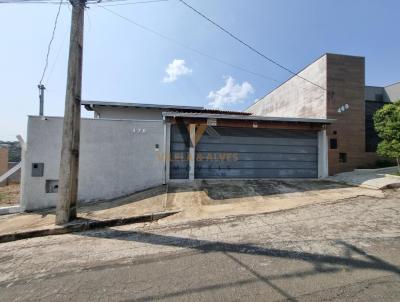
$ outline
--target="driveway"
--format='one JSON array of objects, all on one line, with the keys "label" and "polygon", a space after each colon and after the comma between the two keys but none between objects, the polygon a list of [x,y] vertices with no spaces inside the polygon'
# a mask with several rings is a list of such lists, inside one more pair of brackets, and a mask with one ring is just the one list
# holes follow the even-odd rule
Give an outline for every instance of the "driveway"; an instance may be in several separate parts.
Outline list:
[{"label": "driveway", "polygon": [[[79,206],[78,215],[82,220],[90,220],[125,219],[130,217],[166,211],[182,210],[179,214],[163,219],[160,223],[167,225],[169,224],[244,215],[274,212],[318,203],[335,202],[349,199],[359,196],[366,196],[378,198],[384,198],[382,191],[350,186],[332,182],[319,180],[300,180],[251,180],[199,181],[183,183],[177,183],[158,187],[115,200]],[[55,214],[54,210],[0,216],[0,236],[20,232],[39,231],[45,229],[54,229]]]},{"label": "driveway", "polygon": [[229,216],[265,213],[279,211],[318,203],[335,202],[361,196],[368,196],[378,198],[383,198],[384,194],[379,190],[357,187],[324,180],[294,179],[292,180],[202,180],[185,183],[173,183],[168,185],[166,206],[166,210],[183,209],[181,213],[163,220],[164,223],[200,220],[214,218],[220,218]]},{"label": "driveway", "polygon": [[384,199],[362,196],[336,202],[313,204],[299,208],[272,213],[195,222],[165,226],[156,223],[136,225],[58,236],[45,237],[0,244],[0,301],[217,301],[400,301],[400,212],[399,191],[387,191]]}]

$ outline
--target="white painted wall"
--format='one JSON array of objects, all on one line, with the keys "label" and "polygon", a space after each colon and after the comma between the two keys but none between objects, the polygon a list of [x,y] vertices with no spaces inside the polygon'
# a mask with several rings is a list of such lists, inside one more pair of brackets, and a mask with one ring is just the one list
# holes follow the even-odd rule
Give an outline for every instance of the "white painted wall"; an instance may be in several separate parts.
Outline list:
[{"label": "white painted wall", "polygon": [[326,130],[322,130],[318,132],[318,178],[325,178],[329,176],[328,159],[328,140]]},{"label": "white painted wall", "polygon": [[[81,128],[80,162],[79,177],[79,202],[85,202],[110,199],[125,195],[151,187],[163,184],[165,180],[164,159],[162,155],[164,148],[164,128],[163,121],[144,121],[100,119],[82,119]],[[26,210],[40,209],[57,206],[57,193],[46,193],[45,187],[46,179],[58,179],[61,144],[62,125],[63,119],[59,117],[49,117],[45,120],[36,116],[30,116],[28,120],[28,128],[26,148],[24,155],[24,163],[22,175],[21,206]],[[44,177],[31,177],[32,163],[44,163]],[[145,129],[145,133],[138,133],[138,129]],[[155,148],[156,144],[160,145],[157,152]],[[135,134],[132,130],[137,129]]]},{"label": "white painted wall", "polygon": [[387,96],[391,102],[395,102],[400,100],[400,82],[393,84],[386,87],[384,89],[387,95]]},{"label": "white painted wall", "polygon": [[[326,105],[327,96],[325,91],[299,77],[294,76],[247,109],[245,111],[262,116],[289,117],[323,118],[327,118],[327,103]],[[327,57],[326,54],[301,71],[299,75],[326,89],[327,81]]]},{"label": "white painted wall", "polygon": [[163,120],[162,113],[166,109],[154,108],[142,108],[122,107],[100,106],[94,106],[95,113],[97,113],[97,118],[118,119],[124,119],[147,120]]}]

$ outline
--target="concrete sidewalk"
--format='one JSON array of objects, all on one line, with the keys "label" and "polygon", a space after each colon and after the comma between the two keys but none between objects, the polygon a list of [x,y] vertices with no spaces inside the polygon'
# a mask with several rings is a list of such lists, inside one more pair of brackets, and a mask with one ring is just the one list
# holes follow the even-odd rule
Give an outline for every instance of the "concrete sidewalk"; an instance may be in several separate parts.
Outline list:
[{"label": "concrete sidewalk", "polygon": [[166,187],[163,186],[152,189],[123,198],[112,201],[88,204],[78,208],[78,219],[64,226],[57,226],[54,224],[55,218],[55,209],[26,213],[22,213],[0,216],[0,242],[4,242],[34,237],[68,233],[101,227],[115,226],[129,223],[153,221],[167,216],[176,213],[176,210],[165,211],[166,195]]},{"label": "concrete sidewalk", "polygon": [[340,173],[334,176],[327,178],[328,180],[337,182],[342,183],[373,189],[391,189],[400,187],[400,176],[393,175],[398,171],[396,167],[387,167],[389,168],[371,169],[357,169],[351,172]]}]

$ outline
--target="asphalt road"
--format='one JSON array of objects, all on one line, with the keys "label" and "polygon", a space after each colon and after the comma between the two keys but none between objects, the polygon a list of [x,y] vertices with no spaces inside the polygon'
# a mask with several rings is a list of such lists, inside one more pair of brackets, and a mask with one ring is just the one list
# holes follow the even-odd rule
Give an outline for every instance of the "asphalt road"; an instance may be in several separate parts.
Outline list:
[{"label": "asphalt road", "polygon": [[0,301],[267,301],[400,301],[400,192],[391,192],[383,199],[360,196],[352,199],[341,200],[336,203],[318,204],[270,214],[231,218],[171,226],[161,226],[156,224],[132,225],[110,229],[18,241],[0,245]]}]

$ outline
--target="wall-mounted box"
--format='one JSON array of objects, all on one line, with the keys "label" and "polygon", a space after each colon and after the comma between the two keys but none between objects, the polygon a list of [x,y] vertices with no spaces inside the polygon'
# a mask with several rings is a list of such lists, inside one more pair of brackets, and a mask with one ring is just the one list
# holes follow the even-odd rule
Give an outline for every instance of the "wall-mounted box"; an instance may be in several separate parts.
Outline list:
[{"label": "wall-mounted box", "polygon": [[32,167],[31,176],[34,177],[43,177],[44,173],[44,163],[32,163]]},{"label": "wall-mounted box", "polygon": [[48,179],[47,181],[46,179],[46,193],[58,193],[58,180],[52,180]]}]

